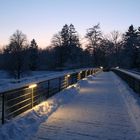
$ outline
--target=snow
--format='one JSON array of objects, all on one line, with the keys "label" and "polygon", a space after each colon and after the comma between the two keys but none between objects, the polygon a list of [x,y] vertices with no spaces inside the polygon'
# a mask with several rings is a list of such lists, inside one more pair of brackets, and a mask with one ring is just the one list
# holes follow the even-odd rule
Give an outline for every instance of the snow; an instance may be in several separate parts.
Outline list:
[{"label": "snow", "polygon": [[136,127],[138,132],[140,133],[140,96],[139,98],[138,94],[134,93],[134,91],[123,81],[118,77],[116,76],[115,82],[120,92],[119,92],[122,97],[124,100],[127,106],[127,108],[132,119]]},{"label": "snow", "polygon": [[140,80],[140,75],[135,73],[133,73],[129,71],[122,69],[114,69],[120,71],[129,75],[135,78]]},{"label": "snow", "polygon": [[42,139],[61,140],[65,139],[70,140],[74,139],[77,140],[139,140],[140,138],[140,105],[138,101],[139,97],[133,93],[131,89],[117,76],[111,72],[103,72],[95,76],[89,76],[75,84],[60,92],[46,101],[17,117],[0,128],[0,140],[35,140]]},{"label": "snow", "polygon": [[12,78],[11,78],[7,75],[5,71],[0,71],[0,92],[4,92],[10,90],[23,87],[26,86],[28,86],[33,83],[37,83],[50,79],[54,78],[68,74],[75,73],[73,72],[78,72],[83,70],[87,70],[88,68],[86,69],[85,67],[84,69],[80,69],[70,70],[55,72],[57,71],[40,71],[32,72],[32,74],[30,76],[28,75],[25,76],[20,79],[20,83],[18,83],[18,80],[16,80]]},{"label": "snow", "polygon": [[48,118],[52,113],[56,111],[59,106],[64,104],[68,102],[78,94],[79,89],[78,85],[73,85],[64,90],[47,100],[48,101],[43,102],[37,106],[30,110],[17,117],[11,121],[7,123],[0,128],[0,140],[25,140],[30,139],[30,138],[37,130],[38,126]]},{"label": "snow", "polygon": [[53,75],[60,74],[60,72],[55,72],[45,71],[41,71],[31,72],[30,74],[24,75],[25,76],[20,79],[20,83],[18,83],[18,81],[16,79],[12,78],[4,71],[0,71],[0,92],[3,92],[8,90],[13,89],[20,87],[25,86],[29,83],[31,83],[39,80],[44,79],[51,75],[51,76]]}]

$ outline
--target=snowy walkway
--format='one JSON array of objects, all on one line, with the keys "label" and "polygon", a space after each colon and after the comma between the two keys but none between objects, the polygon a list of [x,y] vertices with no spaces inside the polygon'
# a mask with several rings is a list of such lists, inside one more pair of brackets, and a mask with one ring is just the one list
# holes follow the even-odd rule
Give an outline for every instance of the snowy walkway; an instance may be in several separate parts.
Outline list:
[{"label": "snowy walkway", "polygon": [[120,95],[120,90],[117,88],[114,75],[110,72],[107,73],[102,73],[95,77],[90,77],[86,80],[81,81],[83,86],[80,87],[80,93],[75,96],[70,102],[59,107],[45,122],[40,125],[38,130],[36,134],[31,140],[135,140],[139,140],[137,132],[129,114],[127,108],[123,99]]}]

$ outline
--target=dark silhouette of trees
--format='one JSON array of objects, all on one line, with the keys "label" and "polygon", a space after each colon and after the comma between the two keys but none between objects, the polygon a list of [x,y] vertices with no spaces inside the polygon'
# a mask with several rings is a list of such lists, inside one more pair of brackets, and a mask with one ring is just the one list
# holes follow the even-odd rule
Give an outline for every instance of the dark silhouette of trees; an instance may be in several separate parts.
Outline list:
[{"label": "dark silhouette of trees", "polygon": [[48,47],[44,49],[39,49],[38,52],[38,70],[49,70],[47,69],[51,70],[49,69],[53,70],[57,67],[56,64],[55,59],[56,61],[55,55],[53,53],[53,49],[50,47]]},{"label": "dark silhouette of trees", "polygon": [[63,45],[62,46],[63,42],[61,35],[61,32],[59,32],[59,33],[54,35],[52,39],[52,45],[53,49],[51,49],[51,52],[55,58],[54,61],[54,62],[57,68],[58,67],[63,67],[64,66],[65,58],[64,60],[65,54],[65,49]]},{"label": "dark silhouette of trees", "polygon": [[133,25],[131,25],[128,30],[124,35],[124,47],[125,63],[126,67],[131,68],[135,68],[137,64],[136,63],[138,62],[136,62],[138,58],[138,34],[137,29],[134,28]]},{"label": "dark silhouette of trees", "polygon": [[138,43],[136,47],[136,67],[139,68],[140,71],[140,27],[138,27],[138,31],[137,32],[138,36],[137,43]]},{"label": "dark silhouette of trees", "polygon": [[68,47],[69,43],[69,28],[67,24],[65,24],[62,29],[60,33],[62,41],[62,45],[60,50],[61,54],[60,53],[61,57],[60,60],[61,58],[61,63],[60,68],[61,66],[64,67],[66,62],[67,62],[69,49]]},{"label": "dark silhouette of trees", "polygon": [[76,30],[75,29],[74,25],[70,24],[69,29],[69,45],[68,43],[69,50],[68,55],[69,53],[68,57],[69,55],[68,60],[68,65],[72,64],[71,65],[73,68],[73,66],[75,67],[81,65],[79,64],[80,62],[82,51],[81,45],[80,43],[78,34]]},{"label": "dark silhouette of trees", "polygon": [[16,77],[14,78],[20,79],[21,75],[21,74],[25,69],[25,65],[24,61],[25,55],[25,51],[27,48],[27,44],[26,44],[27,42],[26,35],[21,32],[22,31],[17,30],[10,38],[10,42],[9,45],[6,46],[4,50],[5,60],[6,60],[5,63],[5,69],[11,73]]},{"label": "dark silhouette of trees", "polygon": [[100,45],[100,43],[102,39],[102,34],[100,28],[100,24],[98,24],[94,26],[93,27],[88,29],[85,37],[87,38],[89,43],[88,48],[90,51],[91,53],[92,51],[93,61],[93,66],[97,66],[98,64],[97,60],[98,58],[97,54],[98,52],[96,51],[100,51],[98,49]]},{"label": "dark silhouette of trees", "polygon": [[87,46],[87,49],[94,59],[92,61],[94,65],[94,66],[98,66],[102,65],[106,67],[113,67],[120,66],[124,68],[140,68],[140,28],[136,29],[131,25],[128,30],[123,36],[117,31],[113,31],[109,36],[105,37],[103,37],[101,33],[99,24],[96,25],[92,27],[94,28],[89,28],[87,31],[86,38],[87,38],[89,42]]},{"label": "dark silhouette of trees", "polygon": [[112,32],[111,32],[110,36],[110,40],[113,44],[113,49],[114,47],[112,54],[113,52],[114,58],[114,66],[119,66],[121,63],[120,55],[122,43],[122,37],[121,33],[118,32],[120,31],[114,31]]},{"label": "dark silhouette of trees", "polygon": [[56,64],[57,66],[62,68],[63,67],[73,67],[73,66],[75,67],[80,65],[79,63],[82,51],[82,49],[80,43],[78,34],[76,30],[75,29],[74,25],[70,24],[69,26],[66,24],[65,24],[62,29],[59,33],[54,35],[52,39],[52,41],[53,51],[56,58]]},{"label": "dark silhouette of trees", "polygon": [[1,47],[0,52],[0,69],[4,69],[4,63],[5,59],[4,61],[3,49]]},{"label": "dark silhouette of trees", "polygon": [[29,62],[29,66],[30,70],[34,71],[37,70],[38,64],[38,46],[34,38],[31,42],[31,44],[30,44],[28,52],[29,52],[29,61],[28,59]]},{"label": "dark silhouette of trees", "polygon": [[45,70],[58,70],[78,68],[85,67],[95,67],[99,66],[110,67],[114,67],[119,66],[123,68],[133,69],[131,68],[140,69],[140,27],[136,28],[132,25],[127,29],[129,30],[122,35],[117,31],[111,32],[108,36],[104,36],[101,31],[99,23],[96,25],[88,29],[85,38],[88,42],[83,50],[78,33],[75,28],[73,24],[67,25],[66,23],[61,30],[56,34],[52,37],[51,45],[43,49],[38,48],[37,42],[33,39],[30,44],[27,44],[27,39],[25,34],[18,30],[10,37],[10,41],[8,45],[3,48],[0,52],[0,69],[6,70],[13,75],[18,79],[20,78],[22,73],[26,71]]}]

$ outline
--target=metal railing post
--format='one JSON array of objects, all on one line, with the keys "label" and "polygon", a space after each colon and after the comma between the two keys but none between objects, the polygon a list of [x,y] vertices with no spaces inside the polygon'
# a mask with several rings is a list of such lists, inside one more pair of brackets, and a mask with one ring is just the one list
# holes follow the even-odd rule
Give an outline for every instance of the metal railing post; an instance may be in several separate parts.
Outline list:
[{"label": "metal railing post", "polygon": [[33,87],[31,90],[31,108],[33,108]]},{"label": "metal railing post", "polygon": [[67,88],[69,85],[69,78],[70,77],[66,76],[67,82]]},{"label": "metal railing post", "polygon": [[50,80],[48,80],[48,89],[47,87],[48,94],[47,92],[49,98],[50,85]]},{"label": "metal railing post", "polygon": [[59,91],[61,91],[61,77],[59,77]]},{"label": "metal railing post", "polygon": [[4,94],[2,94],[2,124],[6,123],[5,122],[5,106],[4,108],[5,104],[5,102],[4,104],[5,100],[4,97],[5,99]]}]

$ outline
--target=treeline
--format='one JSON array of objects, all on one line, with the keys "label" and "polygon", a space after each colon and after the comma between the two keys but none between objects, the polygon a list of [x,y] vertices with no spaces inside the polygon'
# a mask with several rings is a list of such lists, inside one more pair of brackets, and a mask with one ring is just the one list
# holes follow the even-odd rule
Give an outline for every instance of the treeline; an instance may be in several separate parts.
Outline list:
[{"label": "treeline", "polygon": [[112,31],[109,35],[105,36],[102,32],[99,24],[96,25],[88,29],[87,30],[84,40],[86,42],[83,48],[80,38],[73,24],[67,25],[66,23],[61,30],[61,31],[54,35],[51,42],[50,46],[44,49],[39,48],[34,38],[30,43],[28,43],[26,35],[21,32],[22,31],[17,30],[10,38],[9,44],[4,47],[0,52],[0,69],[6,70],[10,73],[16,78],[20,78],[23,72],[39,70],[59,70],[76,68],[87,67],[95,67],[99,66],[108,67],[114,67],[119,66],[125,68],[135,68],[140,69],[140,27],[136,29],[131,25],[128,29],[128,31],[121,35],[118,31]]}]

